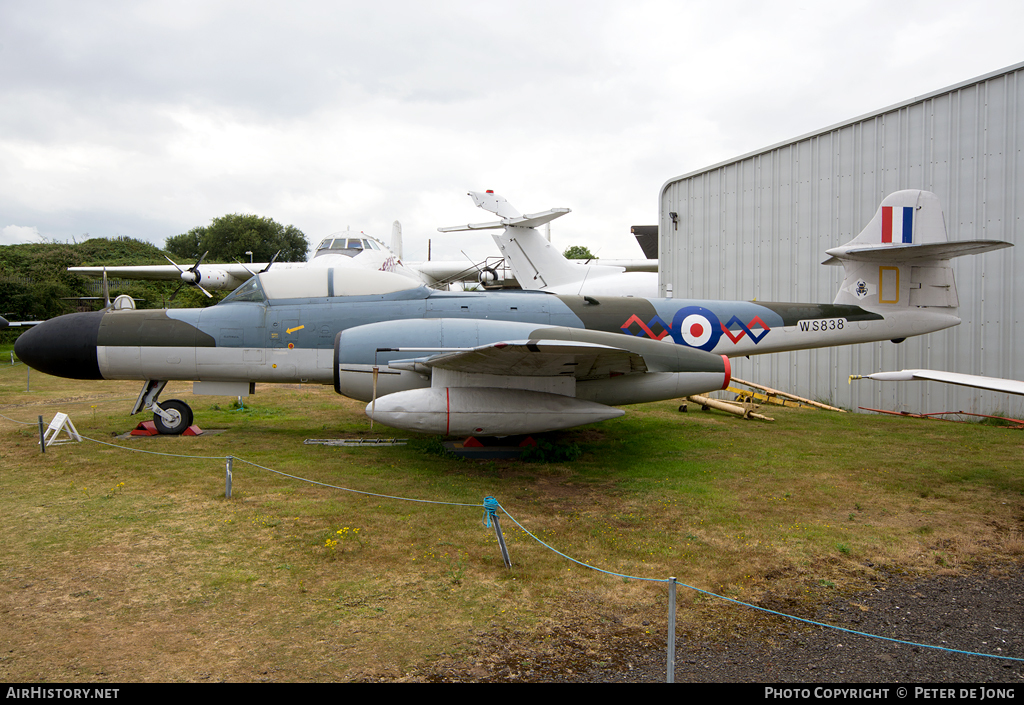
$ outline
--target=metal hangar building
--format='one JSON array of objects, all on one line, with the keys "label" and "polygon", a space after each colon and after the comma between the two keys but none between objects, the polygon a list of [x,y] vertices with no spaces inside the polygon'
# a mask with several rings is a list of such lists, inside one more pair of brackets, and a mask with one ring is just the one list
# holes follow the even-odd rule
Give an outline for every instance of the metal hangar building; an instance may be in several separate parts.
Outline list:
[{"label": "metal hangar building", "polygon": [[1024,398],[934,382],[848,382],[848,376],[916,367],[1024,380],[1024,329],[1017,328],[1024,306],[1024,208],[1024,62],[671,180],[661,188],[659,210],[660,288],[663,296],[702,299],[727,299],[831,303],[842,280],[842,267],[822,266],[826,249],[848,243],[869,221],[886,195],[901,189],[925,189],[941,199],[949,240],[989,239],[1013,242],[1014,248],[953,259],[961,325],[897,344],[887,342],[732,359],[734,376],[849,408],[867,407],[918,412],[963,411],[1020,415],[1024,412]]}]

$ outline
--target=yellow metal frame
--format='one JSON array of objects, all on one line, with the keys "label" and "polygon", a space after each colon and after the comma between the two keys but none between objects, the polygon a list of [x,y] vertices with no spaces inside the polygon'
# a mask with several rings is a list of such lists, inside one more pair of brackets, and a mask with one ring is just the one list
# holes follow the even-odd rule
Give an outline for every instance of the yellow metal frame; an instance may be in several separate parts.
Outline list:
[{"label": "yellow metal frame", "polygon": [[[899,303],[900,291],[900,274],[899,267],[885,266],[879,266],[879,303],[888,304],[894,304]],[[896,272],[895,299],[889,299],[883,297],[886,290],[884,286],[884,271],[891,270]]]}]

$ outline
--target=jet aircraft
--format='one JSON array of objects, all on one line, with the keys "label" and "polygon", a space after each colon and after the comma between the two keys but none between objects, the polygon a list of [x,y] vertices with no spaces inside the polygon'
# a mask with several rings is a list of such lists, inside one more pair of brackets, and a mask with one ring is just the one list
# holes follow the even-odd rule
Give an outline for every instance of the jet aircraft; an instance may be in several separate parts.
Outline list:
[{"label": "jet aircraft", "polygon": [[[14,350],[24,362],[47,374],[78,379],[137,379],[144,383],[132,414],[149,408],[161,433],[181,433],[192,423],[192,411],[182,400],[157,401],[168,380],[192,380],[194,394],[245,395],[259,382],[332,384],[339,394],[365,401],[370,419],[398,428],[429,433],[495,435],[544,432],[620,416],[618,405],[669,399],[724,388],[730,381],[729,357],[903,338],[949,328],[961,322],[949,258],[1011,246],[997,241],[948,242],[940,203],[934,194],[913,189],[890,194],[858,237],[846,245],[829,250],[830,262],[843,263],[846,275],[833,304],[741,302],[557,294],[524,291],[440,292],[396,274],[329,267],[270,270],[256,274],[217,305],[204,309],[118,310],[72,314],[50,320],[20,336]],[[520,227],[532,227],[558,215],[555,211],[535,216],[501,215]]]},{"label": "jet aircraft", "polygon": [[563,207],[530,215],[522,215],[503,197],[489,190],[485,192],[468,192],[476,206],[500,216],[500,221],[439,228],[440,233],[489,229],[504,229],[502,234],[492,236],[521,288],[561,294],[600,296],[633,296],[654,297],[658,296],[658,260],[630,261],[594,264],[568,260],[543,237],[535,228],[571,211]]}]

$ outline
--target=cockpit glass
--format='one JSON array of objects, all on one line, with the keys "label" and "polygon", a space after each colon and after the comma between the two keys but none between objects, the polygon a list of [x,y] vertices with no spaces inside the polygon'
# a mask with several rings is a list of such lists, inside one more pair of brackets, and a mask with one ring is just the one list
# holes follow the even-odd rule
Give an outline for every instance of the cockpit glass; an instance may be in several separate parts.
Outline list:
[{"label": "cockpit glass", "polygon": [[329,251],[336,254],[353,257],[359,254],[365,249],[373,248],[378,249],[376,245],[372,245],[370,240],[358,238],[325,238],[318,246],[316,250],[318,254],[322,252]]},{"label": "cockpit glass", "polygon": [[261,288],[257,277],[253,276],[229,295],[223,299],[222,303],[231,302],[251,302],[262,303],[267,300]]}]

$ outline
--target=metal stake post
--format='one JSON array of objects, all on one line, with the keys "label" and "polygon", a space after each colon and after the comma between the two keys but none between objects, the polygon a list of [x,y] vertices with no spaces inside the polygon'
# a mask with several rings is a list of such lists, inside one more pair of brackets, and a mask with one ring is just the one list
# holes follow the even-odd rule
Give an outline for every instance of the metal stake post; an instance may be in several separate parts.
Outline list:
[{"label": "metal stake post", "polygon": [[232,464],[233,460],[232,456],[227,456],[226,461],[226,490],[225,495],[226,499],[231,499],[232,477]]},{"label": "metal stake post", "polygon": [[485,526],[488,526],[492,520],[495,532],[506,568],[512,567],[507,547],[502,534],[498,517],[497,510],[499,506],[497,501],[494,497],[490,496],[484,499],[485,517]]},{"label": "metal stake post", "polygon": [[668,626],[667,671],[667,683],[674,683],[675,659],[676,625],[676,600],[677,578],[672,576],[669,580],[669,603]]},{"label": "metal stake post", "polygon": [[43,417],[42,415],[38,415],[38,423],[40,440],[41,452],[45,453],[46,444],[45,441],[45,435]]}]

